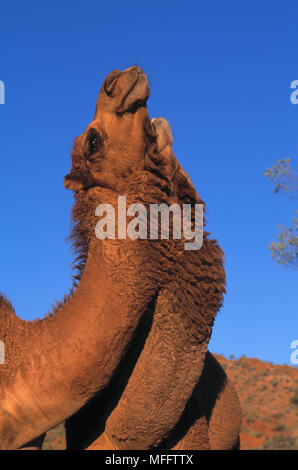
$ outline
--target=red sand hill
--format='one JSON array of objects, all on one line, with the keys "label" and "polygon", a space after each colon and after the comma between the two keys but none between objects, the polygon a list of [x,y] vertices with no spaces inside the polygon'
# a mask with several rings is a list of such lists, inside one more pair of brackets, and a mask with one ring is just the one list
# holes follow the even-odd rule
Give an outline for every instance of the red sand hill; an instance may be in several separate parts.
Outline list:
[{"label": "red sand hill", "polygon": [[215,355],[224,368],[227,374],[235,386],[241,402],[243,416],[241,436],[241,449],[298,449],[298,369],[287,365],[283,366],[244,357],[237,360],[229,360],[220,355]]}]

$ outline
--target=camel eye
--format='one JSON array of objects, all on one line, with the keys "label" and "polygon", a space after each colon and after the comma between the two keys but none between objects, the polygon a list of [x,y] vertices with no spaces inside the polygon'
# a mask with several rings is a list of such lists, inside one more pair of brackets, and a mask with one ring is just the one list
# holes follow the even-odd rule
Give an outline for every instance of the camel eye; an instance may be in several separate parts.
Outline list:
[{"label": "camel eye", "polygon": [[98,131],[96,128],[89,129],[84,142],[83,147],[84,155],[87,161],[95,163],[99,158],[104,156],[104,143],[106,139],[106,133],[102,130]]},{"label": "camel eye", "polygon": [[89,137],[89,155],[90,155],[96,152],[98,148],[99,139],[98,135],[94,134]]}]

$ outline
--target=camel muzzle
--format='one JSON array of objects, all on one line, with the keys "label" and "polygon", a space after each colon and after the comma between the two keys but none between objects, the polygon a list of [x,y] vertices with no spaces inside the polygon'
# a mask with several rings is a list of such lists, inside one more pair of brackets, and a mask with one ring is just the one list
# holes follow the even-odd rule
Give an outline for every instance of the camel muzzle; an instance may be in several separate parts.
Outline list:
[{"label": "camel muzzle", "polygon": [[101,111],[122,114],[126,112],[134,112],[141,106],[145,105],[150,94],[150,90],[147,76],[140,67],[134,66],[123,71],[115,70],[108,75],[104,82],[98,97],[94,119],[95,119]]}]

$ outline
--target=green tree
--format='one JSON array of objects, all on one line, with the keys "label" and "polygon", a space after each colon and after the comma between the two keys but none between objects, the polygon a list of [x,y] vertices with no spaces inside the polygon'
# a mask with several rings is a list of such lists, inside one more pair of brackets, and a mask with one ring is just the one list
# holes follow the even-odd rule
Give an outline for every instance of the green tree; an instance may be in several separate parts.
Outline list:
[{"label": "green tree", "polygon": [[[295,211],[295,214],[293,218],[293,225],[289,228],[283,225],[278,225],[278,232],[277,240],[270,243],[269,248],[274,259],[281,264],[298,270],[298,211]],[[291,166],[291,158],[278,160],[276,164],[266,170],[265,175],[274,185],[274,193],[282,193],[294,199],[298,199],[298,171]]]}]

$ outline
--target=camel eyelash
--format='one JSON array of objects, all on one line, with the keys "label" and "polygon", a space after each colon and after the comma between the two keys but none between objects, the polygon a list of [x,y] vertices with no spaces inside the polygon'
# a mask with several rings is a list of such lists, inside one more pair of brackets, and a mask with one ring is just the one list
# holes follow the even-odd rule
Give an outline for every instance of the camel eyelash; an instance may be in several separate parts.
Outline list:
[{"label": "camel eyelash", "polygon": [[85,156],[87,159],[99,150],[101,142],[100,136],[99,135],[95,129],[92,129],[86,139],[85,150]]},{"label": "camel eyelash", "polygon": [[89,138],[89,153],[92,154],[96,152],[98,148],[99,139],[98,135],[91,135]]}]

